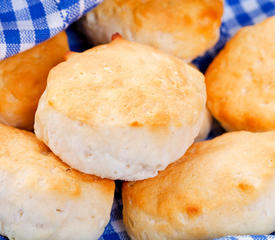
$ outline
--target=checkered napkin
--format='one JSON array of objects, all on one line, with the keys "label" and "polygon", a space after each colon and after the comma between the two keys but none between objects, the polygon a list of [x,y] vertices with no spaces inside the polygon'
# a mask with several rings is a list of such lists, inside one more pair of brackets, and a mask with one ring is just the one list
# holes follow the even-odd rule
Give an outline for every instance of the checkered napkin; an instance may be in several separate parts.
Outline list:
[{"label": "checkered napkin", "polygon": [[76,20],[86,12],[96,6],[96,5],[103,0],[0,0],[0,59],[4,59],[17,53],[28,49],[39,43],[52,37],[64,29],[70,24]]},{"label": "checkered napkin", "polygon": [[[58,32],[65,28],[89,9],[95,6],[100,0],[40,0],[0,0],[0,59],[24,50],[54,35]],[[244,26],[254,24],[261,21],[270,16],[275,15],[275,0],[225,0],[225,8],[222,27],[221,28],[221,36],[219,41],[214,48],[209,51],[203,56],[195,59],[193,63],[195,64],[204,72],[207,67],[219,50],[223,47],[227,40],[235,34],[237,30]],[[111,214],[111,219],[100,239],[101,240],[128,240],[129,238],[126,233],[122,221],[121,181],[117,181],[116,186],[115,199]],[[72,25],[67,29],[71,51],[83,51],[89,46],[80,33],[77,32],[76,26]],[[216,239],[217,240],[275,240],[275,235],[257,236],[232,236]],[[209,139],[219,135],[225,131],[215,122],[209,137]],[[0,240],[4,240],[5,238],[0,237]],[[269,31],[274,31],[275,27]]]}]

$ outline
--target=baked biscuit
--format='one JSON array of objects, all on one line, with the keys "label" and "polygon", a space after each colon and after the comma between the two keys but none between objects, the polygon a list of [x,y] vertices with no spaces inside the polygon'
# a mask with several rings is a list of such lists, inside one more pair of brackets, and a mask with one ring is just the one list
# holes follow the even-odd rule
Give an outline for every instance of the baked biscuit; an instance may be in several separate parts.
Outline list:
[{"label": "baked biscuit", "polygon": [[205,108],[203,115],[202,125],[201,125],[199,133],[195,140],[198,141],[199,141],[203,140],[207,138],[211,130],[212,124],[212,117],[207,108]]},{"label": "baked biscuit", "polygon": [[274,27],[275,25],[275,16],[256,25],[243,28],[227,43],[225,47],[214,60],[208,69],[206,75],[206,82],[208,99],[207,102],[208,107],[212,114],[221,124],[227,131],[237,130],[262,131],[275,130],[275,35]]},{"label": "baked biscuit", "polygon": [[163,53],[151,47],[117,38],[109,44],[93,48],[83,53],[73,54],[67,60],[51,70],[48,79],[47,87],[39,103],[35,121],[35,132],[38,138],[45,142],[55,154],[72,167],[84,172],[107,178],[129,180],[143,179],[154,176],[161,170],[184,154],[187,148],[192,144],[200,129],[206,98],[204,79],[203,75],[178,58]]},{"label": "baked biscuit", "polygon": [[[211,130],[212,126],[212,124],[213,120],[211,115],[209,111],[206,106],[203,113],[203,118],[201,127],[198,135],[195,140],[196,141],[200,141],[205,140],[208,136]],[[189,63],[189,65],[197,70],[199,70],[195,64]]]},{"label": "baked biscuit", "polygon": [[269,234],[275,230],[275,131],[260,133],[243,132],[227,133],[212,140],[193,144],[181,159],[170,165],[156,177],[141,181],[124,183],[122,192],[123,202],[123,219],[127,231],[132,239],[170,239],[201,240],[212,239],[228,235],[259,234]]},{"label": "baked biscuit", "polygon": [[84,30],[91,41],[96,44],[106,43],[110,41],[112,34],[119,32],[125,39],[153,46],[183,59],[189,61],[202,54],[216,43],[219,37],[219,29],[223,12],[223,0],[164,0],[160,1],[156,0],[106,0],[99,5],[85,16],[82,21]]},{"label": "baked biscuit", "polygon": [[76,240],[97,239],[103,232],[105,225],[109,222],[111,207],[113,202],[114,190],[114,182],[110,180],[106,180],[90,175],[86,175],[72,169],[60,161],[43,143],[36,139],[34,134],[26,131],[20,130],[0,124],[0,180],[1,184],[0,191],[0,234],[6,236],[10,239],[25,240],[44,240],[48,239],[61,240],[69,239]]},{"label": "baked biscuit", "polygon": [[57,64],[64,60],[63,57],[65,53],[69,51],[66,34],[63,32],[53,38],[36,46],[31,49],[1,61],[0,64],[0,122],[5,124],[24,129],[31,130],[33,129],[34,117],[39,98],[45,89],[47,77],[49,70]]}]

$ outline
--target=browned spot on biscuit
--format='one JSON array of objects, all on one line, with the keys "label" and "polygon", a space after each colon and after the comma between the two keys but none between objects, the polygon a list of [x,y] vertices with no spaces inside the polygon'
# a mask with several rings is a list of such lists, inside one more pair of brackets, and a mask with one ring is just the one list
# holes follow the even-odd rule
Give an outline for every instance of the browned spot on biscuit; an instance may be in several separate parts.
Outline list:
[{"label": "browned spot on biscuit", "polygon": [[113,34],[111,39],[112,41],[117,39],[121,39],[123,37],[119,34],[121,33],[115,32],[117,33]]},{"label": "browned spot on biscuit", "polygon": [[48,147],[44,146],[40,148],[40,153],[45,156],[48,156],[51,152],[51,151]]},{"label": "browned spot on biscuit", "polygon": [[167,126],[169,125],[171,120],[169,115],[168,113],[163,111],[164,112],[158,112],[153,116],[152,117],[149,121],[151,120],[152,122],[151,126],[154,128],[157,128]]},{"label": "browned spot on biscuit", "polygon": [[219,20],[220,18],[220,9],[217,10],[212,8],[209,8],[203,11],[202,12],[200,15],[201,18],[207,18],[212,20],[213,21]]},{"label": "browned spot on biscuit", "polygon": [[192,22],[192,18],[188,15],[184,15],[183,18],[183,22],[187,25],[191,25],[193,21]]},{"label": "browned spot on biscuit", "polygon": [[259,120],[256,118],[259,116],[252,116],[252,114],[251,113],[247,113],[243,115],[243,119],[245,120],[243,120],[245,125],[247,125],[247,129],[246,127],[247,130],[251,129],[256,131],[260,124]]},{"label": "browned spot on biscuit", "polygon": [[79,183],[71,181],[74,179],[70,179],[68,180],[67,178],[60,176],[59,177],[53,178],[48,188],[61,194],[67,194],[71,196],[72,197],[80,197],[81,193],[81,187]]},{"label": "browned spot on biscuit", "polygon": [[53,107],[54,105],[53,101],[48,101],[48,104]]},{"label": "browned spot on biscuit", "polygon": [[141,127],[144,125],[138,122],[139,121],[135,121],[131,123],[130,126],[135,127]]},{"label": "browned spot on biscuit", "polygon": [[67,60],[71,57],[76,54],[78,54],[78,53],[71,51],[67,52],[64,56],[64,59]]},{"label": "browned spot on biscuit", "polygon": [[221,14],[220,9],[217,9],[209,8],[201,12],[200,16],[199,14],[199,19],[201,19],[201,23],[198,29],[200,31],[198,32],[205,35],[205,36],[210,38],[213,33],[212,30],[215,25],[213,24],[216,22],[220,21],[220,18]]},{"label": "browned spot on biscuit", "polygon": [[189,218],[192,218],[197,217],[201,214],[201,210],[198,206],[192,205],[191,205],[187,207],[186,208],[185,210]]},{"label": "browned spot on biscuit", "polygon": [[61,209],[56,209],[57,212],[65,212]]},{"label": "browned spot on biscuit", "polygon": [[254,186],[250,184],[241,182],[241,183],[238,184],[238,188],[242,191],[248,193],[246,192],[250,192],[254,190]]}]

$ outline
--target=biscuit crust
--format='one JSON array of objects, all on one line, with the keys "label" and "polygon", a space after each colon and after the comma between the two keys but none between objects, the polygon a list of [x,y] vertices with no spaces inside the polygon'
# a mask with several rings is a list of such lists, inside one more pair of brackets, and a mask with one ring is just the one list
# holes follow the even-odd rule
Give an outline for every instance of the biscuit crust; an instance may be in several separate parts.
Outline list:
[{"label": "biscuit crust", "polygon": [[192,68],[179,59],[162,53],[150,47],[118,38],[108,44],[90,49],[81,54],[75,54],[66,61],[51,70],[48,79],[48,85],[45,97],[51,107],[71,118],[96,127],[105,124],[111,124],[115,126],[147,127],[153,130],[164,128],[171,126],[180,127],[183,123],[192,124],[198,121],[205,101],[205,88],[203,75],[198,71]]},{"label": "biscuit crust", "polygon": [[12,126],[28,130],[33,130],[34,118],[35,113],[39,99],[46,87],[48,73],[52,67],[64,60],[65,53],[69,51],[66,33],[62,32],[51,39],[36,46],[31,49],[1,61],[0,64],[0,122]]},{"label": "biscuit crust", "polygon": [[275,228],[274,186],[275,180],[275,131],[260,133],[243,132],[227,133],[212,140],[193,144],[182,158],[170,165],[156,177],[141,181],[124,183],[122,192],[123,200],[123,218],[127,231],[132,239],[211,239],[227,235],[258,234],[270,234]]},{"label": "biscuit crust", "polygon": [[223,12],[223,0],[164,0],[160,1],[156,0],[106,0],[86,15],[83,20],[87,35],[91,38],[94,43],[99,44],[109,42],[112,34],[118,32],[126,39],[150,45],[189,61],[197,56],[202,54],[208,49],[213,46],[219,37],[219,29]]},{"label": "biscuit crust", "polygon": [[204,79],[203,75],[180,59],[148,46],[125,40],[117,36],[110,44],[99,46],[78,54],[71,54],[68,59],[51,70],[48,79],[47,88],[40,100],[35,119],[35,130],[36,136],[48,145],[53,152],[69,165],[81,171],[105,178],[127,180],[137,180],[155,176],[159,170],[163,170],[168,164],[178,159],[193,142],[199,131],[205,107],[206,95]]},{"label": "biscuit crust", "polygon": [[222,125],[226,129],[230,131],[235,130],[247,130],[256,132],[261,131],[266,131],[275,129],[275,57],[275,31],[273,31],[275,23],[275,17],[271,17],[261,23],[241,29],[226,45],[214,60],[206,72],[207,100],[208,107],[213,115]]},{"label": "biscuit crust", "polygon": [[97,239],[102,233],[109,220],[115,186],[113,181],[81,173],[71,168],[59,159],[41,142],[37,139],[33,133],[20,130],[0,124],[0,179],[1,183],[0,194],[0,205],[1,209],[0,216],[1,225],[0,230],[0,234],[8,237],[11,239],[20,239],[24,240],[35,239],[54,239],[58,240],[73,239]]}]

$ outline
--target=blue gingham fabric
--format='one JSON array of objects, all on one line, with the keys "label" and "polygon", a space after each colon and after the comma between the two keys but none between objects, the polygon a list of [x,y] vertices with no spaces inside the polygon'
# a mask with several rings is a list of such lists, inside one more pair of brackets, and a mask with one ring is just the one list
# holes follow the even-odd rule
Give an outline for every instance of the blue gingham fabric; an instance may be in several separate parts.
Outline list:
[{"label": "blue gingham fabric", "polygon": [[[69,0],[59,0],[54,1],[50,0],[0,0],[0,59],[24,50],[54,35],[58,32],[65,28],[72,22],[80,17],[80,15],[97,4],[100,0],[96,1],[90,0],[73,1]],[[270,16],[275,15],[275,0],[225,0],[223,21],[220,32],[221,36],[219,41],[214,48],[208,51],[205,55],[194,60],[193,63],[199,67],[203,73],[209,64],[218,52],[224,45],[241,27],[254,24],[261,21]],[[123,226],[122,217],[121,182],[117,180],[116,185],[115,199],[111,214],[111,218],[100,240],[128,240],[128,237]],[[91,46],[85,41],[85,37],[77,31],[77,27],[74,23],[67,30],[71,50],[76,51],[83,51]],[[215,240],[275,240],[275,235],[270,235],[261,236],[229,236],[217,239]],[[209,137],[210,139],[223,133],[225,131],[215,122]],[[26,3],[28,2],[36,6],[34,12]],[[15,3],[20,3],[23,8],[15,10]],[[4,28],[9,32],[2,33]],[[39,10],[43,8],[42,15]],[[11,23],[8,28],[9,18]],[[269,30],[275,31],[275,25],[274,28]],[[4,240],[5,238],[0,237],[0,240]],[[52,15],[47,18],[47,14]],[[52,4],[52,8],[48,7]]]},{"label": "blue gingham fabric", "polygon": [[4,59],[17,53],[28,49],[39,43],[52,37],[64,29],[70,24],[76,20],[86,12],[96,6],[96,5],[103,0],[0,0],[0,59]]}]

